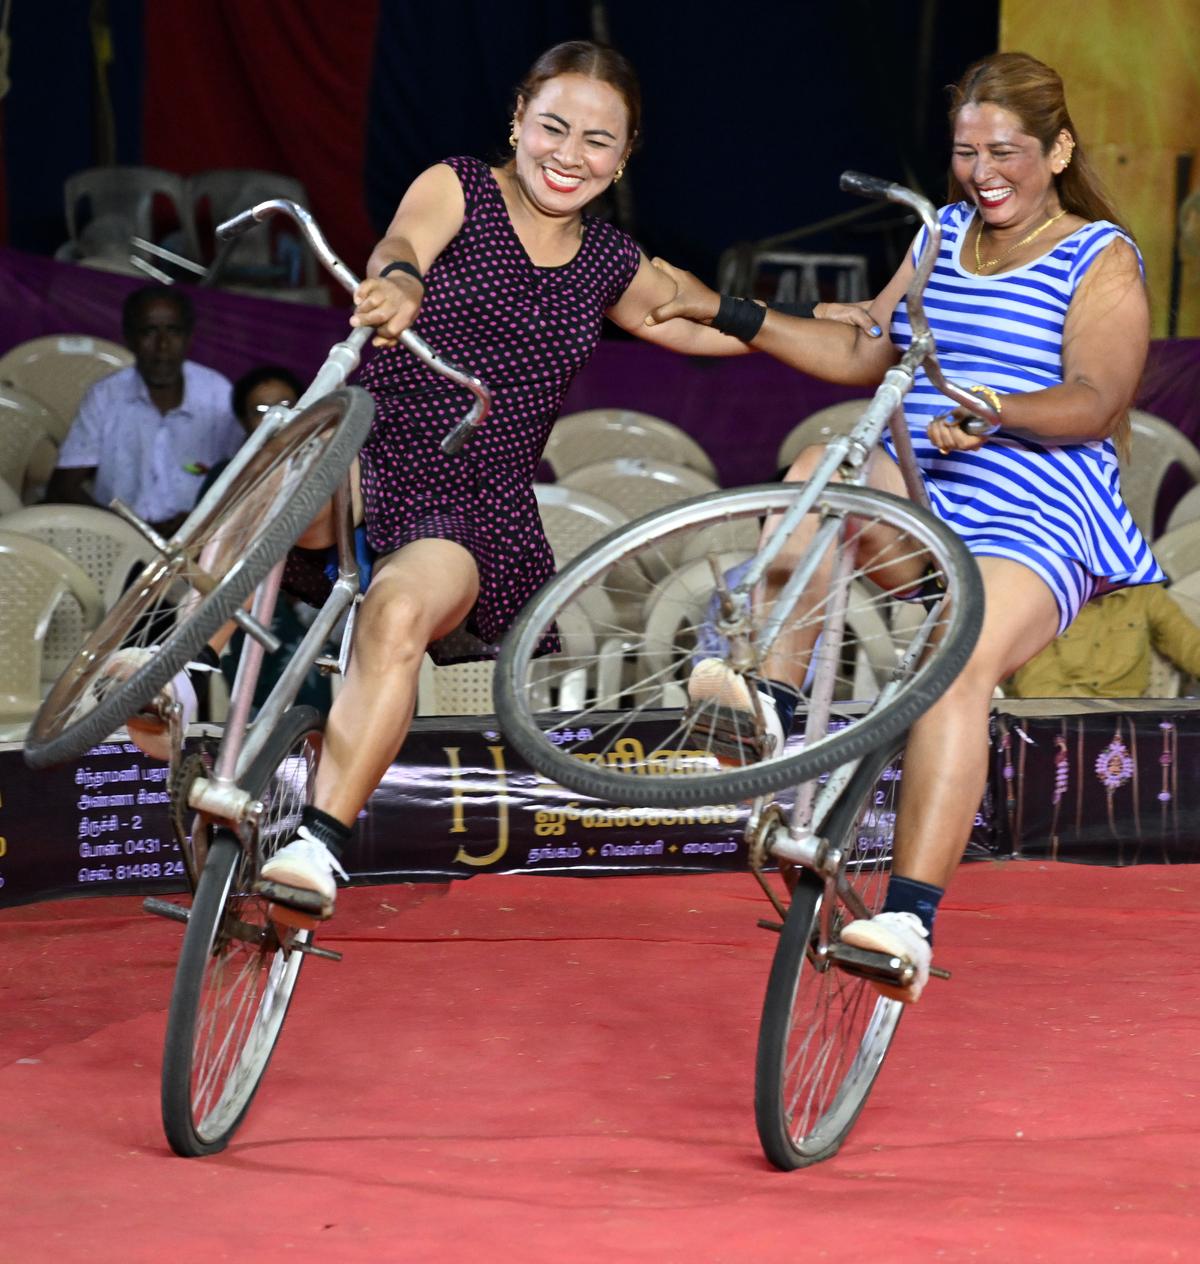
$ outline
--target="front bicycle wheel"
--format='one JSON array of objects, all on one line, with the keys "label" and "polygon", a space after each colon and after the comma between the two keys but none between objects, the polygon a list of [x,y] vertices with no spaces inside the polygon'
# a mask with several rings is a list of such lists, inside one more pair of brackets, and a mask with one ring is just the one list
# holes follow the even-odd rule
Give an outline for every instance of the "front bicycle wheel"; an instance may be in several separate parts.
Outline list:
[{"label": "front bicycle wheel", "polygon": [[[831,485],[819,495],[801,530],[838,517],[856,534],[856,558],[845,576],[848,628],[840,657],[831,656],[832,711],[826,732],[769,752],[747,750],[741,766],[722,766],[713,732],[741,720],[718,698],[699,711],[687,706],[687,680],[698,659],[731,656],[717,594],[739,579],[738,566],[754,555],[764,520],[785,513],[805,488],[793,482],[718,492],[661,510],[607,537],[572,561],[529,602],[503,642],[495,679],[495,705],[502,729],[517,750],[537,771],[582,794],[642,807],[710,805],[770,794],[820,775],[905,732],[962,668],[979,634],[984,597],[977,567],[958,537],[935,517],[908,501],[871,488]],[[774,659],[793,653],[793,675],[801,681],[831,600],[831,586],[814,580],[811,593],[801,593],[775,644]],[[735,629],[752,662],[740,668],[751,696],[763,681],[761,666],[753,657],[772,603],[754,600]],[[927,614],[913,587],[948,597],[932,620],[930,648],[905,660],[902,630]],[[556,627],[562,631],[563,654],[539,659],[537,646]],[[645,601],[630,582],[632,574],[654,589]],[[886,680],[892,690],[885,701],[866,703]],[[810,701],[800,685],[796,730]]]},{"label": "front bicycle wheel", "polygon": [[[27,734],[24,753],[29,766],[40,768],[74,757],[104,739],[150,701],[232,615],[283,556],[331,496],[349,468],[370,427],[375,410],[369,394],[357,387],[331,393],[296,416],[251,459],[213,510],[193,514],[179,531],[172,551],[150,562],[86,641],[47,695]],[[142,665],[125,678],[106,672],[118,650],[149,651]]]},{"label": "front bicycle wheel", "polygon": [[162,1074],[162,1114],[165,1133],[174,1152],[186,1157],[204,1156],[223,1149],[241,1122],[262,1079],[280,1033],[304,957],[298,945],[310,942],[310,932],[277,927],[268,915],[268,901],[251,889],[263,861],[292,837],[299,823],[301,808],[311,801],[321,741],[321,715],[314,708],[300,707],[288,711],[245,776],[245,788],[265,806],[257,828],[256,855],[249,854],[239,838],[226,830],[217,831],[210,846],[188,919],[169,1008]]},{"label": "front bicycle wheel", "polygon": [[[801,872],[779,939],[768,981],[758,1041],[755,1082],[755,1115],[760,1142],[769,1161],[786,1171],[824,1160],[837,1152],[860,1113],[886,1055],[903,1010],[903,1003],[880,996],[866,979],[843,971],[821,952],[820,934],[825,884],[814,872]],[[871,916],[881,908],[889,874],[901,761],[901,748],[891,747],[862,763],[835,806],[824,833],[831,844],[845,852],[845,876]],[[839,899],[828,915],[828,942],[835,942],[841,927],[859,915]]]}]

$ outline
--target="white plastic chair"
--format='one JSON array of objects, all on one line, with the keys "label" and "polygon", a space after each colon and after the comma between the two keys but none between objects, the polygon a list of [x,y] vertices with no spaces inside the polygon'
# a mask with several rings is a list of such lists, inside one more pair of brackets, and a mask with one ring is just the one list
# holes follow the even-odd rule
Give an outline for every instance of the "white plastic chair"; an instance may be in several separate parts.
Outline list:
[{"label": "white plastic chair", "polygon": [[[319,268],[311,250],[299,235],[279,221],[240,238],[228,249],[215,283],[222,288],[317,304],[328,304],[330,295],[320,281]],[[212,169],[196,173],[187,179],[185,195],[187,209],[186,228],[190,253],[204,264],[213,261],[216,246],[208,234],[221,222],[262,201],[284,199],[308,206],[308,192],[299,180],[285,174],[259,169]],[[289,268],[289,255],[294,261],[294,276],[280,275]]]},{"label": "white plastic chair", "polygon": [[28,391],[7,383],[0,383],[0,426],[4,426],[10,417],[18,416],[32,423],[60,446],[70,427],[71,417],[64,417]]},{"label": "white plastic chair", "polygon": [[89,631],[97,626],[103,614],[103,605],[94,583],[72,560],[41,541],[19,533],[0,531],[0,587],[5,597],[0,603],[0,740],[12,740],[22,735],[41,702],[44,688],[57,676],[48,649],[47,639],[55,612],[68,602],[77,605],[81,627]]},{"label": "white plastic chair", "polygon": [[1175,505],[1170,514],[1165,525],[1164,533],[1169,533],[1186,524],[1200,519],[1200,485],[1197,485],[1183,495]]},{"label": "white plastic chair", "polygon": [[1178,525],[1153,542],[1153,551],[1156,558],[1173,581],[1200,569],[1200,518]]},{"label": "white plastic chair", "polygon": [[96,507],[64,504],[29,505],[5,517],[3,530],[17,531],[43,541],[75,561],[96,584],[106,608],[111,608],[123,592],[127,578],[135,566],[143,566],[153,558],[154,550],[138,531],[114,513]]},{"label": "white plastic chair", "polygon": [[1129,413],[1132,433],[1132,451],[1130,460],[1120,462],[1122,495],[1138,527],[1149,540],[1153,538],[1156,505],[1163,482],[1169,469],[1176,464],[1181,465],[1193,484],[1200,483],[1200,451],[1177,427],[1150,413],[1134,409]]},{"label": "white plastic chair", "polygon": [[[558,483],[606,499],[633,520],[654,510],[718,489],[715,481],[701,472],[679,465],[650,458],[623,457],[603,460],[569,471]],[[657,581],[670,572],[677,563],[687,542],[686,533],[664,547],[658,560],[643,552],[640,559],[651,579]]]},{"label": "white plastic chair", "polygon": [[[133,527],[111,512],[96,507],[59,504],[44,504],[26,506],[3,519],[3,529],[20,533],[48,545],[77,564],[95,585],[105,610],[111,609],[123,592],[127,578],[135,567],[139,569],[154,557],[153,549]],[[87,627],[76,604],[63,601],[53,615],[45,637],[44,668],[49,680],[57,676],[68,664],[82,640]]]},{"label": "white plastic chair", "polygon": [[58,446],[37,422],[16,412],[0,420],[0,477],[19,494],[23,503],[32,503],[40,499],[57,462]]},{"label": "white plastic chair", "polygon": [[[599,498],[562,484],[534,484],[534,490],[543,527],[554,554],[556,567],[560,569],[573,558],[626,523],[627,517],[614,506]],[[613,599],[603,587],[595,586],[578,596],[577,604],[586,615],[594,633],[602,641],[621,635],[622,628]],[[641,600],[650,587],[648,578],[632,563],[621,588],[638,594],[631,610],[639,609]]]},{"label": "white plastic chair", "polygon": [[[712,569],[708,558],[693,561],[659,585],[647,601],[645,619],[645,643],[639,657],[638,680],[660,679],[662,707],[678,707],[686,704],[686,680],[672,678],[668,674],[673,664],[678,665],[680,649],[687,653],[695,651],[697,630],[708,616],[713,590]],[[884,615],[868,585],[855,580],[851,586],[847,610],[847,642],[854,652],[854,676],[850,688],[852,698],[866,700],[874,697],[896,663],[896,649]],[[753,550],[719,554],[716,562],[724,573],[753,554]]]},{"label": "white plastic chair", "polygon": [[0,358],[0,383],[16,387],[37,399],[68,428],[74,419],[84,393],[95,382],[134,362],[130,349],[113,342],[87,335],[61,334],[32,339],[11,349]]},{"label": "white plastic chair", "polygon": [[158,240],[166,234],[156,232],[157,212],[165,200],[172,212],[170,230],[184,226],[186,216],[183,177],[173,172],[154,167],[113,165],[86,169],[69,176],[64,182],[64,205],[69,240],[55,253],[58,258],[77,260],[103,258],[128,261],[131,239],[135,235],[150,240]]},{"label": "white plastic chair", "polygon": [[543,528],[554,554],[556,565],[560,567],[628,521],[628,516],[614,505],[598,496],[560,484],[534,483],[534,491]]},{"label": "white plastic chair", "polygon": [[0,477],[0,517],[4,517],[22,507],[22,502],[18,493],[5,478]]},{"label": "white plastic chair", "polygon": [[443,715],[488,715],[493,713],[492,686],[495,665],[491,660],[449,664],[438,666],[426,655],[422,662],[419,676],[416,714],[420,716]]},{"label": "white plastic chair", "polygon": [[794,426],[783,439],[776,457],[776,468],[783,469],[789,467],[803,448],[828,442],[833,437],[850,432],[860,419],[870,400],[865,398],[843,401],[820,409]]},{"label": "white plastic chair", "polygon": [[615,408],[600,408],[577,412],[559,418],[552,429],[543,456],[560,480],[570,471],[598,461],[621,457],[643,457],[666,461],[697,470],[715,481],[717,469],[698,441],[677,425],[645,413]]}]

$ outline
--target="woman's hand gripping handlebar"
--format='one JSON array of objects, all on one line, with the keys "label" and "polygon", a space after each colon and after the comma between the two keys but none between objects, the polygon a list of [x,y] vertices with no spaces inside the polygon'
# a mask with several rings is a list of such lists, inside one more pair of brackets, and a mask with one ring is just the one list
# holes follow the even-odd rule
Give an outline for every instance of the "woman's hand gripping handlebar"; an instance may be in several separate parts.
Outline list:
[{"label": "woman's hand gripping handlebar", "polygon": [[[334,253],[310,213],[296,202],[284,199],[272,199],[257,204],[219,225],[216,230],[217,239],[226,243],[273,215],[285,215],[297,225],[320,262],[349,293],[353,294],[359,286],[359,280]],[[441,441],[441,449],[448,454],[456,453],[485,418],[491,406],[492,396],[490,389],[483,381],[439,356],[412,329],[402,331],[399,339],[409,351],[435,372],[466,388],[475,397],[470,411]],[[346,339],[357,354],[373,332],[368,328],[358,328]]]},{"label": "woman's hand gripping handlebar", "polygon": [[[921,363],[933,385],[958,405],[960,410],[972,415],[952,423],[969,436],[986,437],[999,429],[1000,409],[991,402],[1000,398],[989,387],[959,387],[946,379],[937,360],[935,343],[924,312],[923,293],[940,251],[941,229],[934,207],[927,199],[900,184],[848,170],[840,178],[841,190],[871,199],[885,200],[908,206],[919,215],[926,230],[926,239],[906,294],[908,314],[913,338],[903,360],[913,371]],[[955,415],[951,413],[938,420],[947,421]]]}]

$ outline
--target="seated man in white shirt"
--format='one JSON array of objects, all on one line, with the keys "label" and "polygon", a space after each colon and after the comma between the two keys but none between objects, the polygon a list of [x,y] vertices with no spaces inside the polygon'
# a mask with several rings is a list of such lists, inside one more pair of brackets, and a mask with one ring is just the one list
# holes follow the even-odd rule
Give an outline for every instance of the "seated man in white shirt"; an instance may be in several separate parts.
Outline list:
[{"label": "seated man in white shirt", "polygon": [[108,505],[114,497],[129,505],[138,516],[169,537],[193,506],[209,469],[235,452],[246,436],[231,409],[231,383],[220,373],[186,360],[194,323],[192,303],[184,292],[172,287],[150,286],[133,291],[125,301],[122,317],[124,337],[136,363],[97,382],[86,392],[62,448],[46,494],[47,501]]}]

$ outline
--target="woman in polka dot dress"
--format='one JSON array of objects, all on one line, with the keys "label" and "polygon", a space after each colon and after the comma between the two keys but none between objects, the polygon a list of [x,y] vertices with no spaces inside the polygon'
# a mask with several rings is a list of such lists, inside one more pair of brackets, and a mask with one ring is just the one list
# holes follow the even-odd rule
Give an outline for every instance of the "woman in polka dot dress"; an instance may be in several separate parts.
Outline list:
[{"label": "woman in polka dot dress", "polygon": [[[687,321],[648,325],[647,314],[674,294],[674,285],[621,230],[584,213],[584,207],[620,177],[639,129],[640,93],[632,68],[618,53],[587,42],[571,42],[542,54],[519,89],[510,138],[515,156],[501,169],[467,156],[448,159],[422,173],[407,191],[386,234],[371,256],[351,324],[376,328],[374,343],[383,347],[361,379],[376,401],[377,419],[359,458],[360,487],[367,540],[378,558],[361,611],[348,675],[329,716],[313,807],[306,808],[297,835],[261,871],[284,902],[289,888],[320,895],[323,917],[333,910],[339,852],[357,815],[404,741],[413,713],[420,662],[428,647],[438,661],[487,656],[525,602],[553,573],[552,554],[541,527],[532,485],[542,450],[568,387],[596,345],[605,315],[629,332],[688,354],[739,354],[747,349],[739,340]],[[484,379],[495,392],[492,413],[457,456],[445,456],[438,445],[469,403],[465,393],[394,345],[410,325],[438,351]],[[323,520],[300,541],[306,547],[326,546],[334,538]],[[277,916],[305,925],[308,915],[283,903]],[[472,635],[455,653],[442,639],[463,630]]]}]

